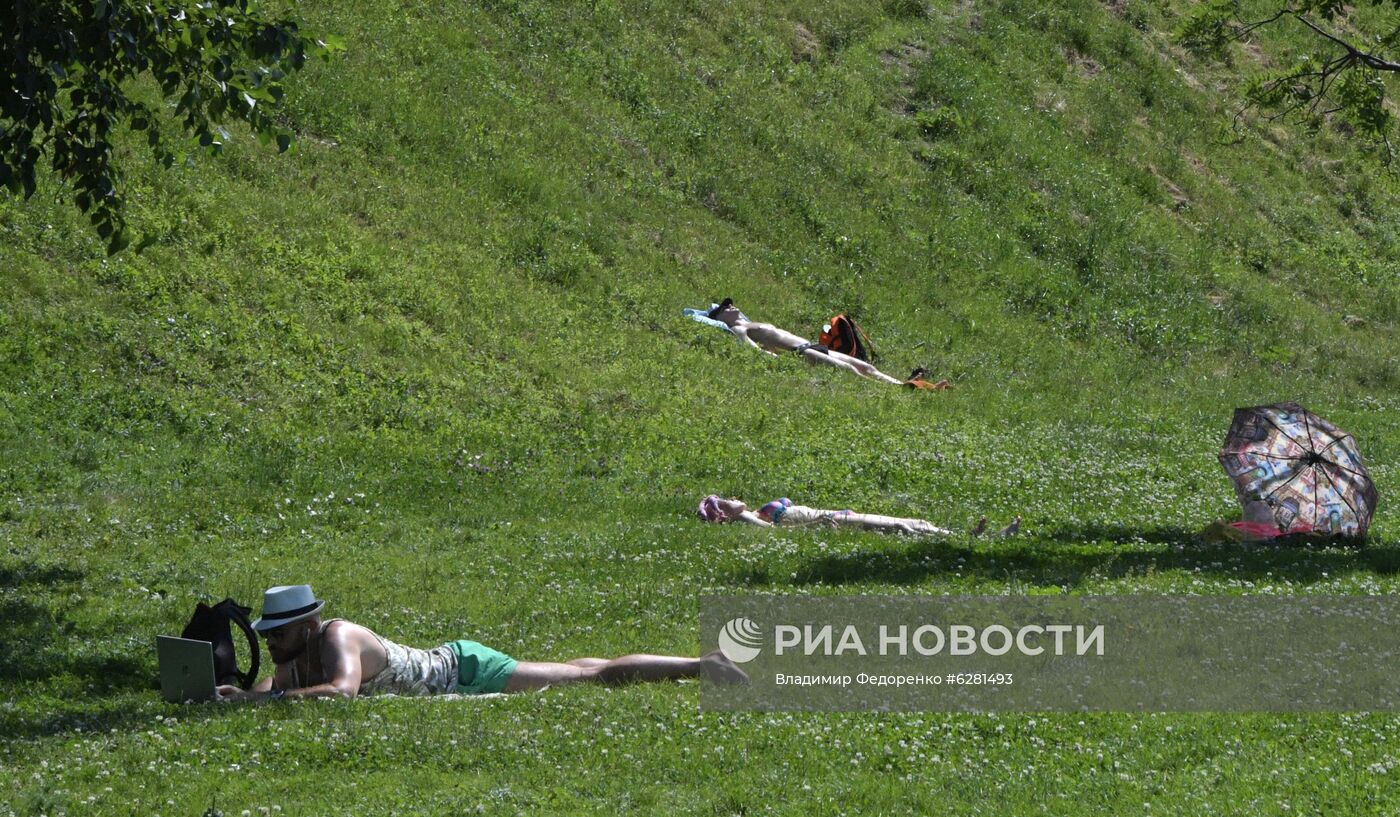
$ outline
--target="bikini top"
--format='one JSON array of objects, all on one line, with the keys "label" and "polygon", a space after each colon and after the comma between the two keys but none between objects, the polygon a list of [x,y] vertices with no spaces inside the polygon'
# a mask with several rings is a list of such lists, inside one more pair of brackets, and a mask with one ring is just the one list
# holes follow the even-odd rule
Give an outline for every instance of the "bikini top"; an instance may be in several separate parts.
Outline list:
[{"label": "bikini top", "polygon": [[756,514],[762,519],[775,525],[779,524],[784,514],[793,503],[790,499],[784,497],[769,502],[761,507]]}]

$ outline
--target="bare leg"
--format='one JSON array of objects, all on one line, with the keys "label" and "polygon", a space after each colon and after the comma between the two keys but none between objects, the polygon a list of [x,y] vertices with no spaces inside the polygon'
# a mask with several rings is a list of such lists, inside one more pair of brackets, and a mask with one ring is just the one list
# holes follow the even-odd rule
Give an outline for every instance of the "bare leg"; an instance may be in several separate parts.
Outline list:
[{"label": "bare leg", "polygon": [[519,661],[505,688],[506,693],[535,690],[566,683],[589,682],[610,685],[701,677],[720,683],[745,683],[748,677],[718,650],[699,658],[635,654],[609,660],[586,658],[564,663]]},{"label": "bare leg", "polygon": [[914,535],[951,535],[952,532],[935,526],[931,523],[921,519],[901,518],[855,512],[847,514],[838,514],[832,518],[837,524],[858,526],[866,530],[902,533]]},{"label": "bare leg", "polygon": [[828,353],[829,357],[838,362],[845,364],[858,374],[887,383],[895,385],[904,385],[904,381],[899,380],[882,372],[869,362],[843,353],[833,351]]},{"label": "bare leg", "polygon": [[810,363],[828,366],[844,370],[863,377],[869,378],[896,385],[903,385],[903,382],[886,375],[867,362],[836,352],[822,352],[813,348],[802,350],[803,357]]},{"label": "bare leg", "polygon": [[862,372],[855,366],[843,360],[839,359],[832,353],[825,353],[813,348],[802,350],[802,355],[809,363],[828,366],[844,370],[862,377],[869,376]]},{"label": "bare leg", "polygon": [[904,386],[904,382],[882,372],[871,364],[857,359],[858,362],[852,365],[860,372],[866,376],[888,384]]}]

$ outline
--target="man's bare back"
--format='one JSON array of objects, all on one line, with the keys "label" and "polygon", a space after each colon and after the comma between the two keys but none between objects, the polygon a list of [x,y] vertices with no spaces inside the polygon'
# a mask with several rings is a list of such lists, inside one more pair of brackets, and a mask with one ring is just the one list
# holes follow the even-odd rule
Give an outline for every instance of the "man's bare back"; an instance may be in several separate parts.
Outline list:
[{"label": "man's bare back", "polygon": [[275,641],[271,633],[267,639],[268,647],[276,666],[273,674],[253,689],[311,690],[327,686],[326,694],[350,697],[358,693],[363,680],[373,678],[387,666],[387,656],[381,639],[369,629],[342,619],[335,619],[326,622],[303,640],[297,639],[292,643],[302,643],[301,648],[294,648],[283,639]]}]

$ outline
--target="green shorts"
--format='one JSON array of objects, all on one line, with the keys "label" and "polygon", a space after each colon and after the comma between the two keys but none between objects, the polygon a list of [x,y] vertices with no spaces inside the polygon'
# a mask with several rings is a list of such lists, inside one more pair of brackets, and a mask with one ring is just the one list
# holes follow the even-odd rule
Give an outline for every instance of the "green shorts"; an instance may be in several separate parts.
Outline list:
[{"label": "green shorts", "polygon": [[502,692],[513,673],[517,664],[516,660],[500,652],[471,640],[459,640],[446,644],[458,658],[458,682],[455,692],[465,694],[485,694]]}]

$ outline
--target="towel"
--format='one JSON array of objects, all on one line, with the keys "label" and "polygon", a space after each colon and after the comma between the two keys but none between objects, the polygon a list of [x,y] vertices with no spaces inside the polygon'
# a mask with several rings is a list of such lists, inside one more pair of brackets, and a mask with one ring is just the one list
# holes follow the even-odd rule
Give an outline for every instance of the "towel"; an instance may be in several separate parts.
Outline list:
[{"label": "towel", "polygon": [[[712,304],[708,310],[700,309],[686,308],[682,310],[683,314],[700,323],[721,329],[733,333],[728,325],[721,321],[708,317],[708,312],[718,307],[718,304]],[[741,311],[740,315],[743,320],[748,320]]]}]

